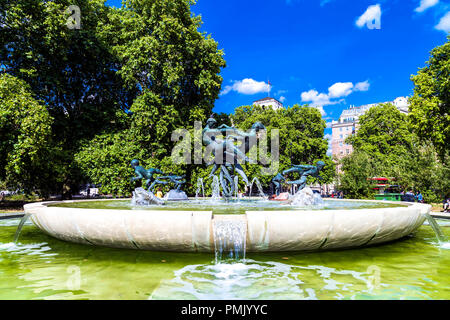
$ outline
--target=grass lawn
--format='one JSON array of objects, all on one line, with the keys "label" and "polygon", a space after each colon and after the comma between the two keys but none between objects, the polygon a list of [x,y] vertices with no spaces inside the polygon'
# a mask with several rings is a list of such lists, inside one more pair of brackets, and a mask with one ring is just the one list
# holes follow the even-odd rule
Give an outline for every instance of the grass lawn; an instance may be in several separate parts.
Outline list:
[{"label": "grass lawn", "polygon": [[0,213],[4,213],[23,212],[23,206],[28,203],[40,201],[40,200],[42,200],[37,197],[32,196],[14,195],[15,196],[7,197],[3,198],[0,202]]}]

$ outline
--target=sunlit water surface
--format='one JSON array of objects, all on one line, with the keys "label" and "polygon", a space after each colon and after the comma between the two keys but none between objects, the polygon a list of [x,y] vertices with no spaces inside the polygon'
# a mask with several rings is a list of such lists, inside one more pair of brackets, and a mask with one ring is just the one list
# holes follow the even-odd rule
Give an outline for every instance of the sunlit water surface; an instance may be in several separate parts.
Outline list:
[{"label": "sunlit water surface", "polygon": [[277,201],[240,199],[242,200],[201,200],[179,201],[169,201],[164,205],[133,206],[130,200],[87,201],[81,201],[55,204],[51,204],[52,207],[67,207],[74,208],[97,209],[137,210],[168,210],[175,211],[179,210],[200,211],[211,211],[215,214],[243,214],[248,211],[301,210],[336,210],[343,209],[347,210],[404,207],[405,205],[400,203],[396,204],[383,202],[356,201],[336,200],[325,200],[324,205],[316,206],[300,206],[290,205]]},{"label": "sunlit water surface", "polygon": [[[259,254],[247,253],[244,261],[226,261],[216,264],[214,254],[196,254],[138,251],[87,246],[59,241],[44,234],[29,222],[24,226],[18,245],[11,243],[20,219],[0,220],[0,299],[450,299],[450,251],[437,243],[432,228],[425,224],[413,235],[398,241],[378,246],[358,249],[309,253],[271,253]],[[450,238],[450,222],[439,220],[444,234]]]}]

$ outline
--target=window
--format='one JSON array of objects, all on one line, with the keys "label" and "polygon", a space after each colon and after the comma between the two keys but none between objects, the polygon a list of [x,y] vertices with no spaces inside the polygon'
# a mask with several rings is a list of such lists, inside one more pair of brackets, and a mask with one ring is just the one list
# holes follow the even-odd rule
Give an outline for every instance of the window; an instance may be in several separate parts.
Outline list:
[{"label": "window", "polygon": [[346,153],[349,154],[350,154],[350,149],[346,149]]},{"label": "window", "polygon": [[340,132],[344,131],[343,130],[342,126],[340,129]]},{"label": "window", "polygon": [[339,142],[339,146],[342,147],[343,145],[342,141],[340,144]]},{"label": "window", "polygon": [[341,133],[340,138],[341,139],[343,139],[343,135]]}]

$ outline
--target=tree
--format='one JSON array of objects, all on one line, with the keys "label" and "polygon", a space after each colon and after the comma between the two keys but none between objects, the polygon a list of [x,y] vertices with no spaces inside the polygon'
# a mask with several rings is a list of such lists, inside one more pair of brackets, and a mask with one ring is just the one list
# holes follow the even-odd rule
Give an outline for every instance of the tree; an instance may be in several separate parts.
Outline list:
[{"label": "tree", "polygon": [[375,177],[377,170],[376,168],[378,164],[371,156],[371,155],[363,151],[359,152],[357,151],[341,159],[342,167],[341,169],[343,174],[339,177],[338,189],[344,192],[345,197],[350,198],[361,198],[372,199],[374,194],[374,182],[369,178]]},{"label": "tree", "polygon": [[[191,14],[190,5],[194,2],[185,0],[165,1],[161,0],[149,1],[127,0],[122,8],[108,13],[108,22],[99,33],[99,38],[111,45],[111,50],[121,66],[117,70],[127,89],[137,95],[128,109],[133,112],[122,133],[112,130],[106,131],[84,146],[77,155],[76,161],[85,173],[85,178],[103,185],[102,189],[106,192],[124,192],[127,186],[132,187],[121,175],[129,169],[129,163],[134,157],[138,157],[143,165],[157,167],[167,173],[185,174],[188,181],[187,188],[192,191],[197,170],[193,165],[175,165],[170,160],[171,152],[175,144],[171,139],[172,132],[180,128],[187,129],[192,132],[195,121],[205,121],[210,114],[220,91],[222,77],[218,74],[225,65],[222,51],[217,49],[218,45],[211,37],[198,31],[202,19]],[[92,154],[104,158],[111,156],[112,162],[93,162]],[[117,168],[106,174],[100,174],[101,168],[110,166]],[[111,155],[112,150],[118,150],[118,155]],[[135,150],[128,153],[119,150]],[[82,163],[88,162],[89,166]]]},{"label": "tree", "polygon": [[150,1],[126,0],[123,7],[110,18],[115,22],[103,31],[104,37],[110,38],[113,45],[113,49],[120,61],[121,67],[118,73],[123,79],[128,88],[136,89],[139,95],[152,95],[152,101],[156,96],[159,104],[164,106],[158,110],[157,118],[167,114],[171,121],[179,125],[185,125],[189,123],[192,128],[194,120],[205,120],[211,113],[215,101],[218,97],[223,79],[220,75],[221,68],[225,67],[224,53],[217,48],[218,44],[209,36],[197,30],[201,25],[201,17],[192,15],[189,6],[195,2],[188,0],[178,0],[168,1],[160,0]]},{"label": "tree", "polygon": [[64,149],[60,154],[60,160],[64,162],[65,169],[60,171],[63,191],[63,195],[71,193],[71,189],[76,187],[82,174],[75,165],[73,155],[78,151],[80,140],[92,138],[97,134],[116,127],[121,114],[120,110],[130,106],[136,94],[132,89],[124,89],[122,79],[117,73],[120,65],[109,44],[101,35],[101,30],[110,23],[109,14],[116,9],[104,5],[104,0],[77,1],[81,11],[81,29],[70,29],[67,25],[69,14],[65,11],[74,2],[66,0],[45,1],[35,0],[5,0],[0,3],[0,64],[2,71],[26,82],[37,99],[43,102],[53,119],[52,128],[52,138]]},{"label": "tree", "polygon": [[412,151],[414,147],[413,142],[413,135],[408,127],[407,116],[403,114],[393,105],[389,103],[387,104],[380,104],[368,110],[359,120],[359,128],[357,134],[349,137],[348,140],[353,146],[356,151],[361,151],[365,152],[378,161],[385,162],[386,166],[391,166],[395,164]]},{"label": "tree", "polygon": [[430,144],[422,143],[417,136],[410,130],[407,116],[402,114],[392,104],[381,104],[372,108],[364,115],[360,117],[358,133],[348,138],[347,142],[352,144],[354,148],[354,153],[342,159],[342,169],[343,173],[340,178],[340,188],[345,192],[347,197],[357,197],[370,198],[373,194],[370,178],[377,176],[394,177],[403,190],[410,190],[421,191],[424,195],[426,201],[440,201],[449,191],[449,168],[440,160],[434,147]]},{"label": "tree", "polygon": [[90,0],[77,2],[81,12],[81,29],[71,29],[66,26],[70,15],[64,12],[74,1],[62,0],[49,1],[33,0],[4,0],[0,5],[1,26],[0,31],[0,62],[4,72],[23,80],[28,84],[38,100],[42,100],[55,120],[53,127],[54,137],[63,143],[66,149],[76,149],[78,140],[90,137],[112,126],[111,121],[115,121],[116,111],[130,104],[134,96],[132,91],[122,89],[123,85],[121,78],[117,74],[117,69],[121,67],[112,52],[110,44],[100,36],[100,31],[110,22],[108,16],[114,9],[105,5],[103,0]]},{"label": "tree", "polygon": [[132,159],[141,159],[145,157],[144,150],[139,147],[128,132],[125,130],[114,133],[105,133],[88,142],[84,143],[84,147],[75,155],[74,160],[77,165],[85,175],[84,182],[93,182],[96,184],[101,184],[100,191],[105,194],[124,195],[130,196],[134,185],[129,179],[135,174],[130,165]]},{"label": "tree", "polygon": [[435,48],[431,51],[431,55],[426,67],[420,69],[417,75],[410,77],[414,83],[414,94],[410,99],[410,113],[409,117],[411,126],[420,138],[424,141],[431,141],[435,147],[442,161],[450,154],[449,144],[450,146],[450,36],[448,36],[447,41],[444,45]]},{"label": "tree", "polygon": [[29,193],[36,191],[45,196],[53,189],[59,175],[60,168],[57,159],[60,149],[53,143],[51,127],[53,120],[44,105],[35,99],[30,91],[30,87],[23,81],[7,74],[0,74],[0,180],[5,181],[7,185],[15,189],[20,188]]},{"label": "tree", "polygon": [[[127,0],[121,9],[106,6],[104,0],[76,1],[81,10],[81,29],[70,29],[67,25],[69,14],[64,12],[74,2],[66,0],[45,1],[37,0],[5,0],[0,2],[0,73],[11,75],[24,81],[37,99],[45,106],[53,119],[51,137],[62,149],[58,156],[65,169],[59,171],[59,180],[64,182],[66,190],[75,189],[82,180],[103,184],[106,192],[123,192],[128,185],[119,177],[132,157],[138,154],[143,162],[157,161],[169,171],[191,173],[187,166],[169,166],[167,161],[174,144],[171,140],[171,133],[178,128],[193,129],[194,120],[204,121],[210,113],[220,91],[222,79],[219,73],[225,65],[222,52],[211,37],[198,31],[202,18],[191,15],[190,6],[194,2],[186,0],[162,1]],[[100,156],[111,155],[111,160],[94,162],[93,155]],[[113,167],[118,170],[100,175],[98,170],[107,167]],[[118,151],[117,157],[111,154],[112,150]],[[94,147],[99,147],[98,152],[94,152]],[[132,152],[126,156],[125,150]]]}]

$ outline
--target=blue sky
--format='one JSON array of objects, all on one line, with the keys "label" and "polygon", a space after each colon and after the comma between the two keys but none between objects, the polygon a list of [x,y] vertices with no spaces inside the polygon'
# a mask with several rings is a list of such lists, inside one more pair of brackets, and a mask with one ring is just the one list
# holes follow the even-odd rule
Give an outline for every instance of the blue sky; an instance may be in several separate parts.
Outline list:
[{"label": "blue sky", "polygon": [[[410,77],[428,60],[430,50],[446,42],[446,36],[450,30],[450,1],[434,0],[260,0],[198,0],[192,11],[203,18],[201,30],[212,36],[219,44],[219,48],[224,50],[227,67],[221,72],[224,79],[221,96],[216,102],[214,111],[230,113],[238,106],[251,105],[253,101],[267,96],[270,81],[270,95],[282,101],[286,106],[309,103],[318,106],[327,122],[338,119],[341,112],[350,105],[359,105],[393,100],[397,97],[411,95],[413,87]],[[119,6],[120,0],[108,0],[108,4]]]}]

